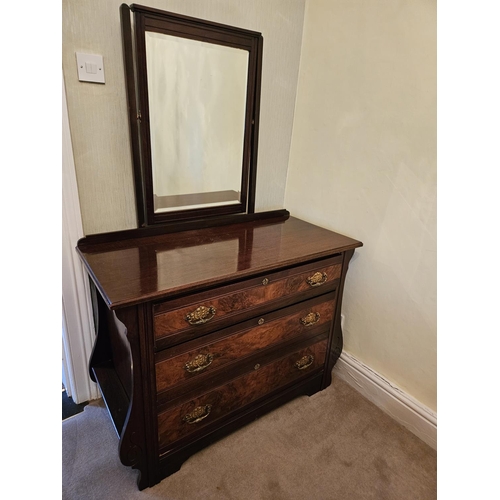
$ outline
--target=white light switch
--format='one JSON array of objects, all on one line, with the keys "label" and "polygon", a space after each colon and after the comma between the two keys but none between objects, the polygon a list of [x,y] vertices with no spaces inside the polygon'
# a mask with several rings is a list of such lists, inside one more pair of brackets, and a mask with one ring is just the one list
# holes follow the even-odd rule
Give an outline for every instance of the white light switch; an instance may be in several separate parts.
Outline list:
[{"label": "white light switch", "polygon": [[104,73],[103,58],[101,55],[94,55],[90,54],[76,53],[78,75],[79,81],[82,81],[98,83],[105,83]]},{"label": "white light switch", "polygon": [[90,74],[96,74],[97,72],[97,64],[93,63],[86,62],[85,65],[86,72]]}]

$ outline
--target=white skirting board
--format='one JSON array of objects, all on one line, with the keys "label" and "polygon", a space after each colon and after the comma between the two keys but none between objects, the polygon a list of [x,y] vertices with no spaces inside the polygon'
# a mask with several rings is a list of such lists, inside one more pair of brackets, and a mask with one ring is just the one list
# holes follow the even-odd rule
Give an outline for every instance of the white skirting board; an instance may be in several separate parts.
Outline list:
[{"label": "white skirting board", "polygon": [[437,415],[428,408],[420,403],[353,356],[343,351],[333,370],[333,375],[342,379],[390,416],[434,449],[437,449]]}]

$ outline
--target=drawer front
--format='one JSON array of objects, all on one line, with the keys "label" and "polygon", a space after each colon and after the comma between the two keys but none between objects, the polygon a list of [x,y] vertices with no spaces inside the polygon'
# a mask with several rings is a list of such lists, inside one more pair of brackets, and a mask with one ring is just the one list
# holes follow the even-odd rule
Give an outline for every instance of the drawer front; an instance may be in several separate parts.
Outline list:
[{"label": "drawer front", "polygon": [[292,354],[263,366],[256,364],[254,370],[220,387],[175,408],[159,414],[158,419],[159,446],[161,450],[182,438],[236,411],[278,389],[301,378],[305,378],[324,365],[328,339],[324,339],[307,347],[303,347]]},{"label": "drawer front", "polygon": [[[163,341],[160,347],[165,347],[177,342],[181,342],[224,326],[235,320],[248,317],[269,305],[269,309],[293,303],[295,294],[298,301],[306,299],[307,292],[311,292],[311,296],[333,289],[341,275],[341,255],[316,264],[303,266],[257,279],[250,280],[231,286],[177,300],[154,305],[154,329],[155,339]],[[174,334],[180,337],[173,338]]]},{"label": "drawer front", "polygon": [[324,299],[321,303],[317,298],[302,304],[299,311],[295,305],[282,311],[282,317],[267,322],[263,318],[254,320],[251,326],[242,328],[239,332],[226,335],[217,333],[217,339],[183,353],[167,357],[167,351],[162,351],[156,358],[160,360],[156,363],[156,382],[157,392],[160,393],[178,384],[182,383],[253,354],[261,350],[278,344],[302,335],[314,335],[318,328],[329,328],[335,311],[335,302],[332,298],[333,294],[328,294],[329,300]]}]

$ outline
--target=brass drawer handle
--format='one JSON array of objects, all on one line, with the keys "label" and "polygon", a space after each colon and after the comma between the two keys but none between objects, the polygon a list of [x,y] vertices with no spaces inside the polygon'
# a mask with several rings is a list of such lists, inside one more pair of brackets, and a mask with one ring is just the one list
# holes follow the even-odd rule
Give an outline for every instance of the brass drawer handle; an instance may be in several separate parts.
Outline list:
[{"label": "brass drawer handle", "polygon": [[196,310],[186,315],[186,320],[192,325],[203,324],[209,321],[214,317],[216,313],[216,309],[212,306],[208,307],[203,306],[199,306]]},{"label": "brass drawer handle", "polygon": [[306,355],[296,362],[295,365],[299,370],[302,370],[307,368],[313,364],[314,360],[314,356],[312,355]]},{"label": "brass drawer handle", "polygon": [[316,312],[311,312],[304,317],[300,319],[300,322],[305,326],[309,326],[313,325],[318,322],[320,318],[320,314]]},{"label": "brass drawer handle", "polygon": [[204,406],[200,406],[196,408],[190,413],[184,416],[182,420],[188,424],[194,424],[199,422],[208,417],[211,411],[212,405],[206,405]]},{"label": "brass drawer handle", "polygon": [[322,272],[316,272],[316,273],[306,279],[306,281],[309,285],[313,287],[322,285],[323,284],[327,281],[327,275],[325,272],[321,273]]},{"label": "brass drawer handle", "polygon": [[184,369],[190,373],[193,373],[201,371],[207,368],[211,364],[213,360],[213,356],[210,354],[199,354],[192,360],[188,362],[184,365]]}]

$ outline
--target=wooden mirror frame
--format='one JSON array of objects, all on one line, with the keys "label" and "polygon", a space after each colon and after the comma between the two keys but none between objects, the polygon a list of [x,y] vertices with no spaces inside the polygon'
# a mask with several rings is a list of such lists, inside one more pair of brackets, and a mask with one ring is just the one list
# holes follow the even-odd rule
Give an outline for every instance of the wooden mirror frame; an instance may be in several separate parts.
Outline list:
[{"label": "wooden mirror frame", "polygon": [[[140,227],[155,225],[214,218],[236,214],[254,214],[259,120],[262,57],[263,39],[260,33],[133,4],[129,6],[123,3],[120,8],[122,27],[122,32],[131,142],[138,223]],[[191,209],[180,209],[175,211],[155,213],[154,204],[148,94],[146,64],[145,35],[147,30],[247,50],[249,57],[242,166],[242,183],[240,203],[232,205],[225,205]]]}]

